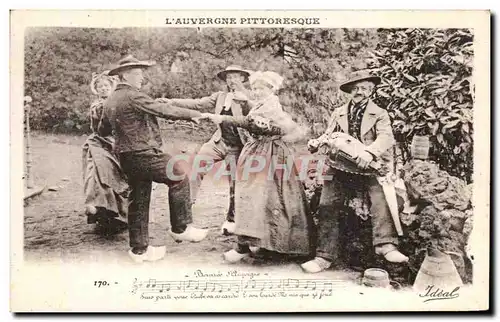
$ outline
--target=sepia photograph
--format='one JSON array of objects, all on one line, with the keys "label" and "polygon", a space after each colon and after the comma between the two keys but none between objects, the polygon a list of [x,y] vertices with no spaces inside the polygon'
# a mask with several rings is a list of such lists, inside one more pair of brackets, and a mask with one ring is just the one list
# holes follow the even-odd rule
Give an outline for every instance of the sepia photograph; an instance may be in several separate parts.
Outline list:
[{"label": "sepia photograph", "polygon": [[[335,311],[488,310],[489,264],[489,105],[478,105],[478,101],[489,103],[489,80],[477,75],[489,76],[489,11],[468,12],[471,18],[460,24],[449,12],[450,26],[408,26],[408,21],[423,21],[424,13],[387,27],[374,12],[373,24],[355,27],[326,19],[340,12],[189,12],[156,12],[151,26],[124,19],[116,26],[101,26],[116,21],[103,14],[74,13],[76,24],[50,23],[51,12],[40,13],[41,24],[19,23],[26,12],[13,12],[11,23],[19,22],[15,75],[11,77],[11,87],[16,87],[11,104],[11,124],[16,123],[12,151],[19,158],[11,177],[16,182],[19,211],[12,207],[13,265],[20,268],[11,281],[11,311],[153,310],[158,312]],[[31,299],[28,284],[36,282],[49,288],[47,300]],[[79,293],[72,300],[61,295]],[[146,19],[138,11],[137,22]]]}]

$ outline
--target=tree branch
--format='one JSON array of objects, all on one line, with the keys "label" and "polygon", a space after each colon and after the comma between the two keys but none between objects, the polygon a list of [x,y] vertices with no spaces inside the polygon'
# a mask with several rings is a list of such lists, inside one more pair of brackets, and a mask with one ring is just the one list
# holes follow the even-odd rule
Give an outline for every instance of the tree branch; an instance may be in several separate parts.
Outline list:
[{"label": "tree branch", "polygon": [[[252,43],[248,43],[245,45],[237,49],[239,51],[247,49],[255,45],[260,44],[257,46],[261,48],[267,46],[278,39],[280,35],[278,34],[276,34],[273,38],[269,39],[264,39],[256,41]],[[265,44],[263,47],[262,44]]]},{"label": "tree branch", "polygon": [[194,48],[195,51],[196,49],[196,51],[208,54],[216,58],[221,59],[222,59],[222,56],[220,54],[216,54],[208,51],[197,48]]}]

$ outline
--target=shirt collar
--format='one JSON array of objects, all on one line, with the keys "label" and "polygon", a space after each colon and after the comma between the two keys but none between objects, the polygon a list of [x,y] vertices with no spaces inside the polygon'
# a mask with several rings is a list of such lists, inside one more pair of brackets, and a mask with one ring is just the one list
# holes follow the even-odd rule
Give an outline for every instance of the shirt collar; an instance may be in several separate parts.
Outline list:
[{"label": "shirt collar", "polygon": [[367,98],[363,100],[357,103],[356,103],[352,100],[350,101],[349,106],[349,112],[353,112],[351,111],[356,107],[357,107],[361,109],[365,109],[368,104],[369,98]]}]

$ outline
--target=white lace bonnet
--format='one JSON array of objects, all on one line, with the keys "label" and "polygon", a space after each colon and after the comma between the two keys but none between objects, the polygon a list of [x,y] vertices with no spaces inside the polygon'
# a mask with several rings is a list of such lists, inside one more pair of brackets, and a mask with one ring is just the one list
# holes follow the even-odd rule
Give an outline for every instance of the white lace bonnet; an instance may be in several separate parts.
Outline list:
[{"label": "white lace bonnet", "polygon": [[253,72],[250,76],[249,81],[251,85],[257,81],[262,81],[270,85],[271,85],[272,89],[274,90],[278,90],[282,85],[284,78],[275,72],[269,71],[262,72],[260,71],[255,71],[257,72]]}]

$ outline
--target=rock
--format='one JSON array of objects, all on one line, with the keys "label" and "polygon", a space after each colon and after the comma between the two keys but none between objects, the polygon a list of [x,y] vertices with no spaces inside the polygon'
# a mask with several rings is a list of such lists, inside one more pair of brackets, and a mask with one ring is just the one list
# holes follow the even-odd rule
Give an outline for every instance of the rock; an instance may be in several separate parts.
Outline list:
[{"label": "rock", "polygon": [[446,209],[440,212],[440,214],[443,219],[445,218],[449,221],[450,225],[450,229],[451,229],[457,232],[462,232],[464,223],[466,218],[466,212],[455,209]]},{"label": "rock", "polygon": [[414,160],[407,163],[402,169],[403,178],[408,188],[408,192],[413,199],[426,199],[426,197],[439,193],[447,188],[446,179],[439,176],[439,169],[437,165],[429,162],[418,160]]},{"label": "rock", "polygon": [[452,217],[450,220],[450,229],[452,229],[454,231],[462,233],[464,225],[465,219],[458,218],[456,217]]},{"label": "rock", "polygon": [[439,217],[444,220],[450,220],[452,216],[451,212],[444,210],[446,211],[442,211],[439,213]]},{"label": "rock", "polygon": [[64,177],[60,180],[65,181],[70,181],[70,178],[66,177]]},{"label": "rock", "polygon": [[462,211],[457,209],[445,209],[447,210],[442,211],[442,213],[446,213],[445,212],[449,214],[451,218],[457,218],[466,220],[467,215],[466,211]]},{"label": "rock", "polygon": [[465,210],[469,207],[470,201],[470,191],[464,181],[456,177],[451,176],[447,172],[440,170],[436,164],[419,160],[414,160],[406,164],[402,171],[405,183],[408,187],[408,193],[414,199],[419,200],[423,200],[434,205],[437,209],[442,210],[450,208]]},{"label": "rock", "polygon": [[[467,239],[468,239],[472,231],[473,227],[473,217],[470,215],[468,215],[464,222],[462,233],[465,237]],[[471,213],[473,212],[471,211],[470,211]]]},{"label": "rock", "polygon": [[472,183],[466,186],[466,195],[467,197],[470,201],[472,204],[473,189],[473,185]]},{"label": "rock", "polygon": [[465,245],[465,239],[463,234],[454,231],[450,231],[449,234],[450,238],[440,238],[437,242],[438,248],[444,252],[449,251],[447,252],[452,252],[460,254],[462,256],[464,255]]},{"label": "rock", "polygon": [[50,186],[49,188],[48,186],[48,191],[56,191],[60,190],[60,187],[58,186]]},{"label": "rock", "polygon": [[414,213],[407,213],[403,212],[401,213],[400,214],[400,219],[403,225],[407,226],[407,227],[412,225],[412,224],[417,222],[420,216]]},{"label": "rock", "polygon": [[436,205],[438,209],[442,209],[451,208],[462,210],[466,210],[469,206],[470,198],[467,187],[465,182],[455,177],[447,175],[448,184],[446,190],[434,196],[436,197],[429,200]]},{"label": "rock", "polygon": [[434,207],[433,205],[429,205],[420,211],[420,220],[422,224],[421,228],[424,228],[427,224],[431,224],[434,219],[439,217],[438,212],[439,214],[439,210]]}]

